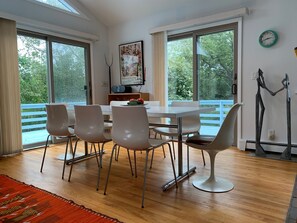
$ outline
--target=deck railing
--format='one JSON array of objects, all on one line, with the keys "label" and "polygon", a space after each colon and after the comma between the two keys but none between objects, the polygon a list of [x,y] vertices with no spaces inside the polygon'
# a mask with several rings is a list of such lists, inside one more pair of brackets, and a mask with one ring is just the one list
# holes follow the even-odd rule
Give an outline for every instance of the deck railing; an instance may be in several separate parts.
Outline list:
[{"label": "deck railing", "polygon": [[[45,104],[21,104],[22,128],[22,132],[26,132],[45,129],[46,123],[46,117]],[[209,126],[215,126],[219,127],[222,123],[226,115],[233,103],[233,100],[200,100],[200,105],[207,107],[215,107],[215,111],[208,113],[201,113],[201,121],[202,125]],[[77,103],[66,103],[69,104],[79,104]],[[78,103],[81,104],[83,103]]]},{"label": "deck railing", "polygon": [[46,118],[45,104],[44,103],[40,104],[42,103],[38,104],[21,104],[21,108],[22,126],[22,132],[26,132],[31,131],[45,129],[47,116]]},{"label": "deck railing", "polygon": [[200,115],[201,121],[201,125],[204,126],[213,126],[220,127],[228,112],[232,106],[233,104],[233,100],[200,100],[200,106],[209,107],[215,107],[215,109],[213,112],[207,113],[201,113]]}]

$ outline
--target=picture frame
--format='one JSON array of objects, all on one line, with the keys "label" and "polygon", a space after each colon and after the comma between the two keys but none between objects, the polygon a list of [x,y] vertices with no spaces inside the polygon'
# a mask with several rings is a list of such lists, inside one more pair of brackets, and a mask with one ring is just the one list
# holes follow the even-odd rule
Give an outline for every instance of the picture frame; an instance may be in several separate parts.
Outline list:
[{"label": "picture frame", "polygon": [[134,85],[144,85],[145,79],[144,68],[143,47],[143,42],[142,40],[140,41],[132,42],[119,45],[119,51],[120,73],[120,77],[121,85],[129,86]]}]

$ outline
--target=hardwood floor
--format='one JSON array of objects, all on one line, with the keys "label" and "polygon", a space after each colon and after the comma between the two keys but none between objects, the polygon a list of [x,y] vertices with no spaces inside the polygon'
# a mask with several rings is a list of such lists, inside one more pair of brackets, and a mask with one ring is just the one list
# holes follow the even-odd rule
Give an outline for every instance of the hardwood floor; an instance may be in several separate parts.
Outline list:
[{"label": "hardwood floor", "polygon": [[[167,158],[163,158],[162,150],[156,150],[153,168],[148,171],[148,178],[145,199],[145,208],[141,209],[141,195],[143,179],[143,172],[145,153],[137,153],[138,178],[132,177],[130,171],[126,150],[122,149],[118,162],[113,161],[107,195],[103,195],[103,191],[111,152],[112,142],[105,147],[106,152],[103,158],[103,165],[99,191],[96,191],[97,171],[97,164],[95,158],[74,165],[71,182],[61,179],[62,168],[63,162],[55,158],[64,151],[64,144],[50,147],[46,157],[43,173],[39,173],[43,149],[38,149],[24,152],[20,155],[13,157],[0,159],[0,173],[8,175],[16,179],[52,192],[99,212],[118,219],[124,222],[228,222],[284,222],[289,205],[295,177],[297,172],[297,163],[253,157],[247,152],[240,151],[234,147],[218,154],[216,165],[216,174],[232,181],[236,187],[231,191],[226,193],[208,193],[195,189],[192,185],[192,181],[203,175],[208,175],[210,167],[207,154],[205,168],[202,164],[201,154],[199,150],[191,150],[191,164],[197,166],[196,173],[189,178],[180,183],[178,189],[173,188],[165,192],[161,191],[161,186],[173,177],[168,149],[166,149]],[[64,178],[68,177],[69,167],[67,165]]]}]

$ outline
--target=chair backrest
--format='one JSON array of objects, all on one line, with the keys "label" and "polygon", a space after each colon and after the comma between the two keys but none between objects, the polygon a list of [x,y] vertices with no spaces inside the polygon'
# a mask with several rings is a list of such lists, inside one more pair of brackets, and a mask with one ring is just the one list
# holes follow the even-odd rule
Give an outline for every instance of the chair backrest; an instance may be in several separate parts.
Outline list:
[{"label": "chair backrest", "polygon": [[144,104],[147,104],[149,106],[160,106],[160,101],[145,101]]},{"label": "chair backrest", "polygon": [[[184,117],[182,120],[182,125],[184,130],[191,132],[191,131],[195,131],[199,132],[200,130],[201,124],[200,119],[200,115],[198,112],[197,114],[189,116]],[[173,101],[171,106],[174,107],[199,107],[199,101],[191,101],[187,102],[181,101]],[[171,119],[172,124],[173,123],[177,123],[175,119]]]},{"label": "chair backrest", "polygon": [[[110,107],[115,106],[128,105],[126,104],[130,101],[110,101]],[[109,120],[112,120],[112,115],[110,115],[109,118]]]},{"label": "chair backrest", "polygon": [[213,146],[217,148],[226,148],[232,146],[232,145],[234,141],[234,131],[235,123],[239,108],[243,105],[239,103],[236,104],[234,104],[228,113],[225,119],[224,120],[222,125],[218,132],[218,133],[213,141],[210,146],[212,147]]},{"label": "chair backrest", "polygon": [[116,106],[125,105],[129,102],[127,101],[110,101],[110,106]]},{"label": "chair backrest", "polygon": [[128,149],[144,149],[149,147],[150,145],[148,141],[149,135],[149,126],[147,114],[145,106],[112,106],[113,126],[111,132],[112,140],[117,144]]},{"label": "chair backrest", "polygon": [[[147,104],[148,107],[159,106],[160,106],[160,101],[145,101],[144,104]],[[161,118],[154,117],[150,117],[148,118],[149,122],[150,123],[161,123]]]},{"label": "chair backrest", "polygon": [[74,106],[75,114],[75,120],[76,118],[75,126],[74,130],[76,135],[81,139],[88,142],[98,142],[103,141],[105,140],[104,133],[104,119],[101,108],[99,105],[76,105]]},{"label": "chair backrest", "polygon": [[68,129],[68,123],[69,125],[67,109],[65,104],[48,104],[47,106],[46,104],[46,109],[47,117],[46,128],[49,134],[55,136],[67,136],[71,135],[71,134]]}]

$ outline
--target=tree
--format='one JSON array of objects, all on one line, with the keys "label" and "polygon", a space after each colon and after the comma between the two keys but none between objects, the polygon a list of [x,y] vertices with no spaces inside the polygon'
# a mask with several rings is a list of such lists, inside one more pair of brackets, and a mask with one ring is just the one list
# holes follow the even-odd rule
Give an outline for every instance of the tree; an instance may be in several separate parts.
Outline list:
[{"label": "tree", "polygon": [[19,65],[20,80],[21,96],[21,104],[38,103],[45,103],[48,101],[47,80],[47,72],[45,42],[44,40],[19,35],[18,39]]},{"label": "tree", "polygon": [[74,102],[85,101],[84,87],[86,82],[85,79],[86,74],[85,69],[85,53],[84,48],[80,47],[67,45],[59,43],[53,43],[53,66],[55,93],[56,99],[60,102]]},{"label": "tree", "polygon": [[193,70],[193,58],[192,41],[189,37],[185,39],[183,39],[168,43],[168,96],[169,100],[191,100],[193,96],[193,80],[192,76]]},{"label": "tree", "polygon": [[[208,35],[200,36],[198,40],[198,53],[197,57],[198,73],[198,82],[199,100],[216,99],[230,99],[231,95],[230,93],[233,80],[233,72],[234,67],[233,60],[233,54],[234,48],[233,44],[234,36],[233,31],[225,31]],[[171,41],[168,44],[168,90],[169,100],[192,100],[193,96],[193,37]]]},{"label": "tree", "polygon": [[[46,40],[33,37],[18,35],[19,66],[21,91],[21,104],[42,103],[47,103],[49,100],[49,86],[47,82],[48,78],[47,61],[48,60],[47,55]],[[53,77],[55,102],[80,102],[86,99],[84,87],[86,83],[85,78],[86,74],[85,67],[85,51],[83,47],[74,46],[60,43],[53,42],[52,45],[53,71]]]}]

